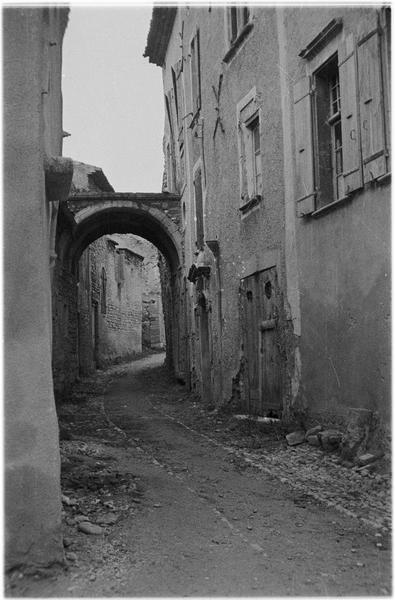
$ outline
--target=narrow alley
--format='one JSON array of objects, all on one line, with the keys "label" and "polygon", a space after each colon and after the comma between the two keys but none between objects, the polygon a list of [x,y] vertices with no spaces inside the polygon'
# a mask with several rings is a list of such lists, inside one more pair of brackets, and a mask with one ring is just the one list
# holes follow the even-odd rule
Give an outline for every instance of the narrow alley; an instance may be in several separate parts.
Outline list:
[{"label": "narrow alley", "polygon": [[[386,595],[390,593],[390,546],[384,505],[379,498],[387,495],[387,479],[379,475],[362,476],[337,464],[336,457],[309,446],[287,447],[282,430],[272,423],[265,432],[239,423],[230,415],[214,411],[208,412],[194,396],[173,380],[163,366],[164,353],[155,353],[130,363],[112,367],[82,381],[68,402],[60,407],[62,473],[63,533],[68,567],[67,571],[13,572],[8,580],[8,595],[13,596],[48,597],[153,596]],[[340,502],[336,510],[289,483],[281,475],[284,466],[290,474],[308,470],[319,491],[329,485],[332,499]],[[369,519],[352,518],[348,500],[354,495],[359,510],[371,502]],[[269,462],[274,451],[278,462]]]},{"label": "narrow alley", "polygon": [[391,595],[391,171],[391,9],[390,5],[195,3],[102,5],[49,4],[26,7],[12,1],[3,10],[4,150],[4,565],[6,594],[13,597],[266,596]]}]

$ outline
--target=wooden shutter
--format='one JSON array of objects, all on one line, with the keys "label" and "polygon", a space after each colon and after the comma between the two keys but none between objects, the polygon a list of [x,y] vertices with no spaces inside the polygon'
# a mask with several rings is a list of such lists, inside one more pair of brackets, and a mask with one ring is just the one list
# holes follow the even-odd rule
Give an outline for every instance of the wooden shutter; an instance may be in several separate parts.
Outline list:
[{"label": "wooden shutter", "polygon": [[200,34],[199,29],[196,34],[196,42],[197,64],[197,105],[198,111],[201,107],[201,76],[200,69],[201,71],[200,56]]},{"label": "wooden shutter", "polygon": [[183,63],[182,59],[177,62],[176,68],[176,85],[178,101],[178,115],[179,119],[178,123],[179,129],[183,128],[184,106],[183,96],[182,79]]},{"label": "wooden shutter", "polygon": [[203,211],[203,204],[202,181],[202,174],[200,169],[198,169],[195,175],[194,181],[195,195],[195,205],[196,227],[196,239],[198,249],[203,249],[204,245],[204,234]]},{"label": "wooden shutter", "polygon": [[356,56],[355,51],[354,36],[351,34],[340,44],[338,52],[339,75],[341,102],[341,119],[343,154],[343,169],[344,187],[345,195],[363,186],[360,144],[360,136],[358,118],[357,85],[356,76]]},{"label": "wooden shutter", "polygon": [[361,140],[363,167],[363,177],[365,182],[371,181],[386,173],[386,153],[383,106],[383,94],[381,70],[380,41],[378,31],[374,30],[358,42],[357,50],[358,68],[358,81],[360,106]]},{"label": "wooden shutter", "polygon": [[303,216],[312,213],[315,209],[314,169],[313,154],[312,118],[311,95],[311,86],[310,77],[305,77],[294,85],[294,109],[295,131],[296,167],[296,184],[297,216]]}]

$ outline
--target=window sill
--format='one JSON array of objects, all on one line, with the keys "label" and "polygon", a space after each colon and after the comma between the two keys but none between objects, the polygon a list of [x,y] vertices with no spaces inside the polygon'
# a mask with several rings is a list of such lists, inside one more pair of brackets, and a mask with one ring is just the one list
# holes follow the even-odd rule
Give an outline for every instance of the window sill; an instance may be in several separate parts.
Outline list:
[{"label": "window sill", "polygon": [[246,38],[253,28],[253,22],[248,22],[241,31],[237,38],[233,41],[229,49],[226,53],[222,62],[229,63],[236,53],[238,49]]},{"label": "window sill", "polygon": [[352,195],[350,194],[336,200],[327,204],[311,213],[309,216],[314,217],[319,217],[324,214],[325,214],[330,211],[337,208],[339,205],[343,205],[344,204],[352,198]]},{"label": "window sill", "polygon": [[[366,187],[366,183],[365,186],[359,189],[360,190],[355,190],[347,195],[339,199],[329,203],[314,211],[301,217],[302,218],[310,217],[317,218],[326,213],[337,208],[340,205],[342,205],[349,201],[354,197],[357,192],[362,191]],[[383,185],[391,181],[391,172],[389,172],[370,182],[370,184]]]},{"label": "window sill", "polygon": [[255,195],[242,205],[238,208],[241,213],[242,217],[243,217],[254,209],[259,207],[260,203],[261,203],[262,197],[261,195]]}]

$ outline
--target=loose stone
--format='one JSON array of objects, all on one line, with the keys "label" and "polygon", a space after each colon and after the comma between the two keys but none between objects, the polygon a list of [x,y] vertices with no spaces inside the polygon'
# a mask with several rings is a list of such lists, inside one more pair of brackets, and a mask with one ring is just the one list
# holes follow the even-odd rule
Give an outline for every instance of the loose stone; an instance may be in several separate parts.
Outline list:
[{"label": "loose stone", "polygon": [[78,529],[81,531],[89,535],[101,535],[103,532],[103,528],[97,525],[93,524],[88,521],[84,521],[80,523],[79,522]]},{"label": "loose stone", "polygon": [[303,430],[299,430],[288,434],[287,436],[286,434],[286,438],[288,445],[293,446],[301,444],[305,441],[305,433]]}]

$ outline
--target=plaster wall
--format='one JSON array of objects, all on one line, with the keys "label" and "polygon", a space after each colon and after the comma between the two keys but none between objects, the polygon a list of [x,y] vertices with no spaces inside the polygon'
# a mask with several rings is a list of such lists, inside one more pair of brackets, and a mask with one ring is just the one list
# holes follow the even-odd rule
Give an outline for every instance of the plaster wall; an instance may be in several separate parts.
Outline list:
[{"label": "plaster wall", "polygon": [[5,512],[6,534],[5,561],[7,569],[23,564],[43,565],[64,560],[61,533],[60,467],[57,420],[54,401],[51,368],[51,315],[49,254],[51,231],[51,209],[46,199],[44,165],[45,154],[55,156],[60,155],[62,137],[60,81],[62,39],[67,20],[67,9],[15,7],[3,10],[4,142],[4,280],[6,292],[4,309],[5,337]]},{"label": "plaster wall", "polygon": [[[279,326],[285,351],[282,355],[284,411],[289,417],[293,410],[308,409],[310,415],[328,421],[344,421],[349,407],[365,407],[378,411],[385,421],[389,417],[389,369],[389,179],[363,188],[347,201],[314,219],[297,218],[294,191],[296,187],[295,136],[293,108],[293,85],[309,71],[299,53],[334,19],[341,21],[341,39],[352,33],[359,39],[377,26],[378,9],[350,7],[252,7],[252,26],[232,56],[228,55],[226,8],[218,6],[194,7],[178,7],[163,66],[163,83],[170,109],[165,122],[164,147],[173,149],[174,156],[165,162],[168,171],[176,166],[176,174],[165,177],[182,196],[183,231],[185,238],[185,275],[192,263],[210,266],[210,278],[187,284],[189,319],[188,344],[191,363],[191,385],[203,396],[214,398],[217,405],[226,403],[235,392],[235,383],[242,382],[241,362],[242,356],[239,308],[241,279],[263,269],[276,266],[283,304],[280,313]],[[254,87],[260,110],[263,185],[261,202],[242,216],[238,142],[237,105]],[[201,107],[199,116],[193,117],[191,78],[191,42],[198,29],[200,37]],[[196,212],[194,198],[194,179],[198,169],[202,170],[204,236],[206,244],[200,254],[196,244]],[[182,56],[183,132],[177,126],[172,72]],[[209,334],[204,343],[202,325],[208,321]],[[179,142],[183,135],[185,141],[183,160]],[[211,392],[203,384],[209,377],[211,381]]]},{"label": "plaster wall", "polygon": [[[299,271],[301,317],[301,373],[299,398],[312,414],[329,421],[344,421],[350,407],[367,408],[378,412],[384,424],[390,420],[390,189],[388,180],[380,184],[366,185],[348,201],[316,218],[296,218],[296,241]],[[341,36],[353,32],[357,39],[377,25],[377,10],[373,8],[346,8],[338,6],[329,8],[287,8],[284,12],[286,63],[285,67],[290,85],[289,92],[292,99],[292,84],[305,74],[306,62],[297,55],[333,18],[341,18],[343,23]]]},{"label": "plaster wall", "polygon": [[[241,345],[239,315],[239,293],[240,279],[256,271],[276,265],[281,291],[285,293],[284,214],[282,123],[278,61],[278,46],[275,8],[253,7],[253,28],[233,58],[227,64],[223,60],[228,49],[225,7],[182,7],[178,9],[166,56],[163,74],[165,94],[172,88],[171,68],[179,59],[182,51],[184,56],[183,76],[185,116],[192,111],[189,43],[198,28],[200,36],[201,97],[200,120],[191,126],[191,116],[185,118],[186,160],[186,176],[180,187],[185,208],[184,229],[185,236],[186,272],[197,259],[193,178],[197,167],[201,166],[203,174],[203,191],[205,239],[219,249],[216,255],[206,246],[204,260],[211,265],[210,281],[204,283],[204,291],[209,300],[208,304],[210,368],[212,375],[212,394],[216,404],[224,404],[232,398],[232,383],[240,368]],[[239,175],[237,104],[255,86],[262,116],[260,135],[261,139],[263,179],[262,202],[243,217],[239,209],[242,202]],[[188,283],[189,302],[192,309],[189,340],[192,365],[192,381],[201,392],[201,362],[202,356],[200,323],[202,316],[195,285]],[[289,355],[285,362],[292,361],[292,334],[288,333],[290,326],[284,314],[284,328],[289,338]],[[213,90],[218,90],[220,74],[223,79],[218,103]],[[223,129],[214,127],[219,114]],[[165,141],[171,132],[167,122],[165,128]],[[184,32],[180,50],[180,32]],[[285,379],[288,367],[284,365]]]}]

